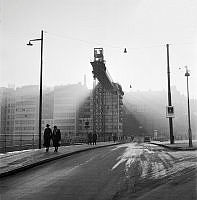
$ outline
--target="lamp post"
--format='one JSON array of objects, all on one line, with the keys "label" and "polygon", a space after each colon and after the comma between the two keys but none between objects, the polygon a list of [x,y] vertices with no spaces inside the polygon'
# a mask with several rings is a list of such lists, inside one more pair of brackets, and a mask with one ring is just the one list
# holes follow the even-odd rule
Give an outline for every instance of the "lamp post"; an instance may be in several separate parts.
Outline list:
[{"label": "lamp post", "polygon": [[190,147],[194,146],[192,144],[192,132],[191,127],[190,114],[190,110],[189,95],[189,89],[188,78],[190,75],[189,71],[186,65],[185,69],[186,67],[186,73],[185,74],[187,81],[187,92],[188,106],[188,129],[189,143],[189,147]]},{"label": "lamp post", "polygon": [[39,41],[41,42],[41,56],[40,71],[40,87],[39,102],[39,149],[41,149],[41,136],[42,120],[42,78],[43,62],[43,30],[41,30],[41,38],[29,40],[29,43],[26,45],[30,46],[34,45],[30,42]]}]

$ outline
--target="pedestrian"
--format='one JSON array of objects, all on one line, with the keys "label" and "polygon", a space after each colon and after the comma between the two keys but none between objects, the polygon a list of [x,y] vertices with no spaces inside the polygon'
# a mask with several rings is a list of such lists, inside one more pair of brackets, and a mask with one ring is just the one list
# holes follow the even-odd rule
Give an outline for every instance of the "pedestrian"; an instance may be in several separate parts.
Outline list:
[{"label": "pedestrian", "polygon": [[90,131],[88,134],[88,144],[90,144],[91,146],[92,142],[92,133]]},{"label": "pedestrian", "polygon": [[51,128],[48,127],[51,125],[47,124],[46,123],[46,127],[44,131],[44,142],[43,146],[46,147],[46,152],[50,151],[49,150],[51,137],[52,136],[52,132]]},{"label": "pedestrian", "polygon": [[93,143],[93,145],[96,145],[97,138],[97,134],[95,133],[94,132],[92,137]]},{"label": "pedestrian", "polygon": [[54,131],[53,129],[52,137],[53,145],[55,148],[54,152],[57,152],[58,150],[59,145],[60,147],[61,135],[60,129],[58,129],[56,125],[55,127],[54,125]]},{"label": "pedestrian", "polygon": [[112,136],[113,138],[114,144],[116,140],[116,135],[114,134]]}]

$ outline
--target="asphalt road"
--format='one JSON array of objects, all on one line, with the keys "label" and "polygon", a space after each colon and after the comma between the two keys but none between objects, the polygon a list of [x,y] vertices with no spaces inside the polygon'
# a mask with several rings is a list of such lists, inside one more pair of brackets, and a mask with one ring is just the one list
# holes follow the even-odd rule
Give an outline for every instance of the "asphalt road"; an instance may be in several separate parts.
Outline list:
[{"label": "asphalt road", "polygon": [[[183,175],[187,177],[187,174],[195,173],[197,158],[196,152],[175,152],[166,150],[161,147],[159,147],[149,144],[137,144],[131,143],[120,145],[102,148],[88,151],[77,154],[42,165],[8,177],[2,178],[0,185],[1,200],[8,200],[21,199],[28,200],[32,199],[39,200],[71,200],[89,200],[128,199],[132,198],[133,199],[141,198],[146,195],[169,182],[183,176]],[[191,192],[195,200],[197,196],[195,193],[196,182],[192,182],[192,187],[190,186],[187,192]],[[157,195],[162,195],[162,189]]]}]

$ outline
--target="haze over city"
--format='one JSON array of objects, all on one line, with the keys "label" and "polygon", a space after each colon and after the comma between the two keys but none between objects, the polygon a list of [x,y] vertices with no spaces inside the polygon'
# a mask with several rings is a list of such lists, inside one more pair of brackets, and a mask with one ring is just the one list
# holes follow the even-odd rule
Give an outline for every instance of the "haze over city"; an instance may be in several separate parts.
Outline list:
[{"label": "haze over city", "polygon": [[[167,90],[166,44],[170,43],[170,59],[171,85],[175,85],[182,94],[186,94],[186,79],[184,75],[186,64],[190,70],[191,74],[189,80],[191,97],[196,99],[197,62],[196,56],[197,54],[197,1],[192,1],[176,0],[172,1],[152,0],[127,0],[123,1],[119,0],[99,0],[87,0],[83,1],[77,0],[58,1],[50,0],[35,1],[27,0],[14,1],[8,0],[0,0],[0,33],[1,51],[0,58],[1,62],[0,73],[0,85],[5,87],[9,84],[13,84],[16,86],[39,84],[40,60],[40,46],[39,42],[35,42],[33,47],[29,47],[25,44],[31,39],[40,38],[41,29],[44,31],[43,84],[47,86],[64,85],[72,83],[83,82],[84,73],[86,74],[88,87],[92,89],[92,69],[90,62],[93,57],[93,47],[104,47],[104,57],[108,71],[115,82],[119,82],[122,86],[124,91],[151,90]],[[127,48],[127,53],[123,54],[124,48]]]},{"label": "haze over city", "polygon": [[89,199],[100,200],[197,200],[197,122],[197,4],[196,0],[60,0],[0,0],[0,161],[0,196],[2,200],[28,199],[45,200],[85,200]]}]

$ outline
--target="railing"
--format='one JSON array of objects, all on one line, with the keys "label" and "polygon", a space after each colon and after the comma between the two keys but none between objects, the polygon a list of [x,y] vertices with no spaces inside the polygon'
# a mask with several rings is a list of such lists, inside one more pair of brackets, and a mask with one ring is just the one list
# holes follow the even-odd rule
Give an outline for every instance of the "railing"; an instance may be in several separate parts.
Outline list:
[{"label": "railing", "polygon": [[[30,149],[38,149],[39,139],[39,135],[37,134],[8,134],[6,135],[0,135],[0,153],[4,153],[8,152],[25,150]],[[63,135],[62,134],[61,145],[66,146],[70,145],[77,144],[87,143],[87,137],[76,136],[74,137],[68,137]],[[112,141],[112,137],[106,136],[99,136],[97,140],[97,142],[103,142]],[[117,138],[118,141],[122,141],[126,138]],[[43,137],[42,135],[41,141],[42,143],[40,144],[43,144]],[[52,140],[51,142],[51,147],[52,145]]]},{"label": "railing", "polygon": [[[0,153],[3,153],[15,151],[19,151],[29,149],[38,149],[39,139],[39,135],[37,134],[8,134],[4,135],[1,135],[0,138]],[[62,134],[61,145],[68,145],[80,143],[86,143],[87,141],[87,139],[82,137],[66,137],[63,135]],[[43,135],[41,138],[41,144],[43,144]],[[52,145],[52,140],[51,142],[51,147]]]},{"label": "railing", "polygon": [[[5,135],[1,135],[0,138],[0,153],[4,153],[8,152],[25,150],[30,149],[38,149],[39,139],[39,135],[37,134],[9,134]],[[61,145],[67,146],[65,145],[69,145],[76,144],[87,143],[87,137],[82,137],[78,136],[72,137],[67,137],[63,135],[62,134]],[[105,140],[107,139],[99,137],[101,138],[98,138],[98,141],[107,141]],[[43,143],[43,135],[41,139],[42,145]],[[51,142],[51,147],[52,145],[52,140]]]},{"label": "railing", "polygon": [[29,149],[34,149],[38,148],[39,137],[38,134],[7,134],[5,135],[0,135],[0,153],[4,153],[13,151],[17,151]]}]

